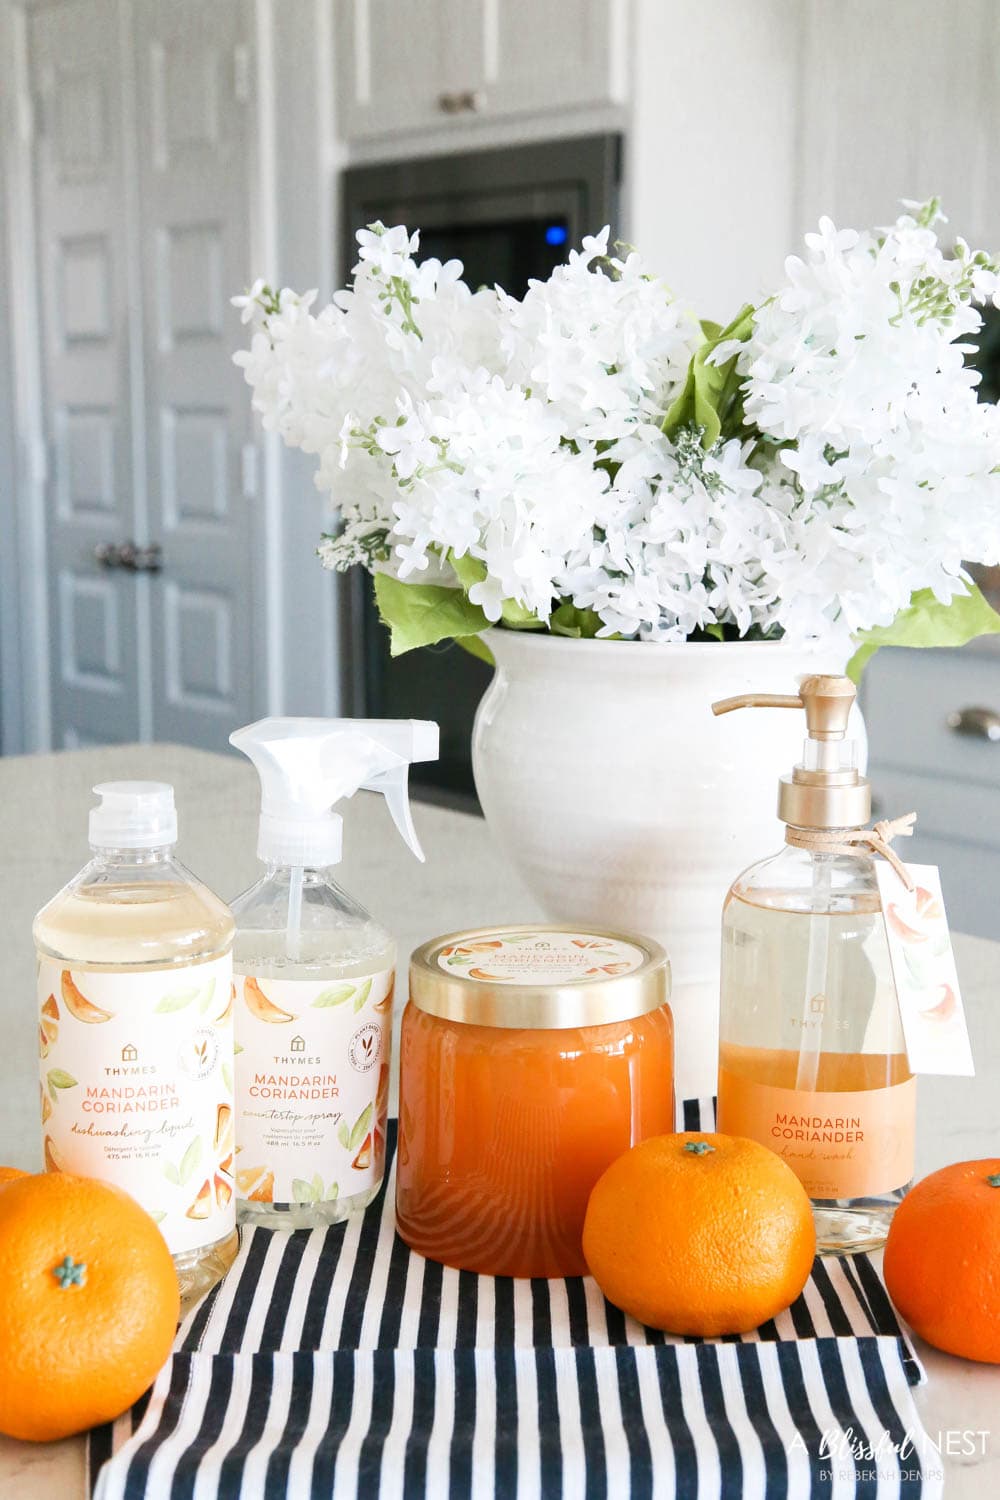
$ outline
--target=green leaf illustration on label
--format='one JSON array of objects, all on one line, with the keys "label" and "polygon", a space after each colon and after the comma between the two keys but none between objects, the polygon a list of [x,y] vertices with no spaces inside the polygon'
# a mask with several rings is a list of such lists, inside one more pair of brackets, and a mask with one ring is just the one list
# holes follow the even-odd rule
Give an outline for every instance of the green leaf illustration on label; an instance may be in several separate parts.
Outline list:
[{"label": "green leaf illustration on label", "polygon": [[78,1086],[78,1081],[70,1074],[62,1069],[57,1068],[48,1071],[46,1077],[48,1087],[51,1097],[55,1102],[57,1090],[64,1090]]},{"label": "green leaf illustration on label", "polygon": [[912,953],[909,948],[904,947],[902,951],[907,969],[915,985],[922,988],[930,983],[932,976],[926,960]]},{"label": "green leaf illustration on label", "polygon": [[335,1182],[331,1184],[326,1196],[328,1201],[335,1201],[339,1196],[339,1184]]},{"label": "green leaf illustration on label", "polygon": [[342,1118],[339,1122],[337,1128],[337,1137],[342,1147],[346,1150],[350,1149],[351,1131],[346,1121]]},{"label": "green leaf illustration on label", "polygon": [[323,1182],[320,1174],[315,1174],[312,1180],[312,1189],[314,1201],[322,1201],[323,1197]]},{"label": "green leaf illustration on label", "polygon": [[202,1145],[201,1138],[196,1136],[188,1146],[181,1160],[179,1171],[179,1180],[182,1185],[186,1185],[190,1180],[198,1166],[202,1155]]},{"label": "green leaf illustration on label", "polygon": [[171,1162],[165,1161],[162,1166],[162,1174],[168,1181],[174,1185],[180,1185],[181,1180],[177,1169]]},{"label": "green leaf illustration on label", "polygon": [[347,1149],[355,1151],[364,1139],[371,1125],[373,1114],[373,1105],[369,1102],[356,1121],[351,1131]]},{"label": "green leaf illustration on label", "polygon": [[312,1183],[296,1178],[292,1182],[292,1196],[293,1202],[303,1204],[319,1200]]},{"label": "green leaf illustration on label", "polygon": [[327,1008],[345,1003],[355,994],[355,986],[348,983],[340,983],[331,986],[321,992],[311,1003],[313,1008]]},{"label": "green leaf illustration on label", "polygon": [[154,1008],[154,1013],[164,1014],[178,1011],[187,1008],[199,994],[198,988],[188,988],[171,992],[163,997]]},{"label": "green leaf illustration on label", "polygon": [[353,1008],[355,1013],[359,1012],[363,1007],[367,1001],[371,992],[372,984],[372,978],[368,978],[358,989],[354,1002]]},{"label": "green leaf illustration on label", "polygon": [[165,1211],[157,1210],[148,1210],[149,1215],[155,1223],[160,1224],[168,1217]]}]

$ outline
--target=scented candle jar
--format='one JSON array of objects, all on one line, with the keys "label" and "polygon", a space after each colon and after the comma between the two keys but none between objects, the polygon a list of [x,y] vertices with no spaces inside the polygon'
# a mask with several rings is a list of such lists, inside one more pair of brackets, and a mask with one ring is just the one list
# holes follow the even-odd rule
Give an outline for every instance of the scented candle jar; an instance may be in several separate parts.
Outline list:
[{"label": "scented candle jar", "polygon": [[591,1188],[608,1165],[641,1139],[674,1130],[672,1015],[668,1006],[670,970],[663,948],[646,938],[598,930],[578,931],[560,927],[513,926],[456,934],[424,944],[410,960],[410,998],[402,1020],[396,1202],[398,1232],[417,1253],[462,1269],[492,1275],[555,1278],[585,1273],[581,1231]]}]

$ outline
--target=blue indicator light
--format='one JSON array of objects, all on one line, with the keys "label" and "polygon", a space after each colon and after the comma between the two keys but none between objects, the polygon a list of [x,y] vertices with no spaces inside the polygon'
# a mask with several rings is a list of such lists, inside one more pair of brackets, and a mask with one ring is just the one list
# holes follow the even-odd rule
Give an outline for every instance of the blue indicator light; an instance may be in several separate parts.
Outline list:
[{"label": "blue indicator light", "polygon": [[550,225],[545,229],[544,238],[547,245],[554,246],[559,246],[566,242],[568,237],[566,228],[561,225]]}]

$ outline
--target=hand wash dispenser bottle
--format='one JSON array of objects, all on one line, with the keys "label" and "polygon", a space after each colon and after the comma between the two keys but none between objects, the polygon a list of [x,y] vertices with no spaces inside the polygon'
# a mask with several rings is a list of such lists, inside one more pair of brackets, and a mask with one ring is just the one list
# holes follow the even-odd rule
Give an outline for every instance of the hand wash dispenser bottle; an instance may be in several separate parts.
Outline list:
[{"label": "hand wash dispenser bottle", "polygon": [[234,926],[229,909],[174,858],[177,824],[172,787],[162,783],[122,781],[93,788],[101,803],[90,812],[89,839],[94,858],[36,917],[33,930],[37,950],[41,1103],[46,1168],[102,1179],[129,1192],[157,1221],[174,1259],[185,1305],[194,1301],[225,1273],[236,1254],[233,1117],[232,949]]},{"label": "hand wash dispenser bottle", "polygon": [[787,825],[785,850],[746,869],[730,888],[723,915],[718,1126],[721,1132],[753,1138],[780,1154],[796,1172],[813,1201],[820,1253],[850,1253],[879,1247],[913,1172],[916,1082],[908,1065],[874,865],[875,852],[896,861],[886,845],[894,833],[910,831],[907,820],[866,829],[871,807],[870,784],[856,769],[856,748],[846,731],[856,691],[847,677],[815,676],[804,679],[798,696],[751,694],[713,704],[715,714],[745,707],[804,707],[808,731],[802,764],[780,780],[778,815]]},{"label": "hand wash dispenser bottle", "polygon": [[258,855],[267,868],[264,876],[232,905],[236,921],[236,1081],[239,1219],[289,1229],[317,1227],[340,1220],[374,1200],[383,1177],[395,956],[395,939],[333,881],[331,870],[341,859],[342,822],[333,805],[361,788],[382,793],[404,842],[423,860],[410,812],[407,785],[409,764],[438,758],[438,725],[425,721],[271,718],[233,733],[231,743],[255,763],[262,789]]}]

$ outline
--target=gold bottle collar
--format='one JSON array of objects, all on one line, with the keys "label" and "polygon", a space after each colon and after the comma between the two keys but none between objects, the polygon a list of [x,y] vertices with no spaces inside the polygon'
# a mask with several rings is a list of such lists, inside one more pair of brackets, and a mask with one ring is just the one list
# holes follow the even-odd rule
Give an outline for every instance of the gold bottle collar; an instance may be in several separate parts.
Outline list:
[{"label": "gold bottle collar", "polygon": [[648,937],[600,928],[526,924],[470,930],[436,938],[416,949],[410,961],[409,995],[416,1008],[445,1020],[505,1029],[566,1029],[629,1021],[666,1005],[670,992],[670,965],[663,947]]}]

